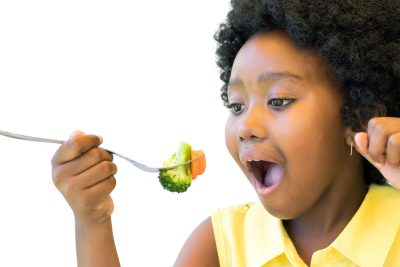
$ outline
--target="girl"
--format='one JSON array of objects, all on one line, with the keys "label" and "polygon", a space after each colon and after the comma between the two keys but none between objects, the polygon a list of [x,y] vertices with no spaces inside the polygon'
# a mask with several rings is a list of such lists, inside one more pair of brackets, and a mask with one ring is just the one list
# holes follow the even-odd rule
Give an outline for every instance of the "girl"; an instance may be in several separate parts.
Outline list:
[{"label": "girl", "polygon": [[[400,3],[396,1],[312,1],[234,0],[226,22],[221,25],[215,37],[219,44],[217,54],[223,83],[222,99],[230,111],[226,126],[226,142],[228,150],[255,189],[260,201],[218,210],[200,224],[189,237],[177,259],[176,266],[400,266],[400,192],[392,187],[400,189],[400,41]],[[115,186],[116,167],[110,154],[100,148],[101,138],[78,132],[59,148],[52,161],[54,182],[69,203],[75,214],[77,251],[79,266],[120,266],[112,234],[111,219],[113,204],[110,193]]]}]

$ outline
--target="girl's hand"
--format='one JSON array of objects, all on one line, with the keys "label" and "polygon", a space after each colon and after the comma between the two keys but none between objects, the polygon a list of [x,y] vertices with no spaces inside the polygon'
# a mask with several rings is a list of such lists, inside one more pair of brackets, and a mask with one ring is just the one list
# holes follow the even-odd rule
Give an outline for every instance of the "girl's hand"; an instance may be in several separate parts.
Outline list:
[{"label": "girl's hand", "polygon": [[388,117],[377,117],[371,119],[368,123],[367,132],[359,132],[354,136],[357,151],[369,161],[374,166],[378,169],[391,185],[400,190],[400,118]]},{"label": "girl's hand", "polygon": [[114,207],[110,194],[115,187],[116,181],[114,176],[117,171],[116,165],[112,162],[113,158],[111,154],[98,146],[103,142],[101,138],[94,135],[86,135],[81,132],[76,132],[71,135],[69,140],[62,144],[55,154],[52,160],[52,174],[54,183],[59,190],[63,195],[73,210],[76,220],[80,223],[92,225],[101,223],[109,219]]}]

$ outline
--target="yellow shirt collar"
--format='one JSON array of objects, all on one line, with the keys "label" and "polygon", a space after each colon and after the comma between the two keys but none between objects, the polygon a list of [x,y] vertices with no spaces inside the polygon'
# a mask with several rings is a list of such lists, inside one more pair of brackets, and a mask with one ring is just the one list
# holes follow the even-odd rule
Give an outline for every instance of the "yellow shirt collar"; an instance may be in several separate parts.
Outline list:
[{"label": "yellow shirt collar", "polygon": [[389,186],[378,186],[372,184],[362,204],[354,216],[342,232],[331,245],[345,256],[358,265],[363,266],[383,266],[392,244],[400,226],[400,203],[399,192]]},{"label": "yellow shirt collar", "polygon": [[262,205],[254,205],[248,212],[247,217],[250,218],[246,221],[251,222],[244,225],[245,232],[244,236],[246,244],[257,244],[257,246],[253,246],[245,253],[248,253],[248,266],[262,266],[262,265],[285,252],[285,247],[283,238],[280,229],[281,220],[269,214]]},{"label": "yellow shirt collar", "polygon": [[[400,214],[399,210],[400,204],[399,192],[389,186],[381,186],[371,185],[365,199],[356,213],[342,232],[330,246],[333,247],[354,263],[361,266],[383,266],[383,265],[397,232],[399,230]],[[247,251],[249,255],[249,266],[262,266],[273,259],[285,253],[286,249],[289,258],[294,257],[298,257],[293,248],[284,247],[288,237],[282,225],[282,221],[274,217],[265,211],[262,205],[255,205],[249,212],[250,221],[258,223],[245,224],[245,242],[257,244]]]}]

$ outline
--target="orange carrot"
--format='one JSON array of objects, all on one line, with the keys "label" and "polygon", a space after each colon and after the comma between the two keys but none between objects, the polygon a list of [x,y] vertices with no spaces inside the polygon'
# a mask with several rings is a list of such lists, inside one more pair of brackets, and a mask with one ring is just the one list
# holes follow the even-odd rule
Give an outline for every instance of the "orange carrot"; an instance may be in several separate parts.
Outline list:
[{"label": "orange carrot", "polygon": [[192,150],[190,160],[197,159],[197,160],[192,161],[190,165],[191,175],[192,173],[192,179],[194,180],[197,176],[202,174],[203,173],[204,173],[206,166],[206,161],[204,152],[201,150]]}]

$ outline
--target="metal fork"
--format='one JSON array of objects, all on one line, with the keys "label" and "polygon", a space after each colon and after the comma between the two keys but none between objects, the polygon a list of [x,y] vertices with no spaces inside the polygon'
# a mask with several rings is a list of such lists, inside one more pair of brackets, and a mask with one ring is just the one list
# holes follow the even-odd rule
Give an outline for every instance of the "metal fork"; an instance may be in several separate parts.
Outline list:
[{"label": "metal fork", "polygon": [[[167,167],[151,167],[130,158],[115,152],[108,149],[104,149],[107,151],[129,162],[135,166],[136,167],[144,171],[149,172],[159,172],[163,170],[166,170],[175,168],[180,166],[189,164],[193,161],[197,160],[202,157],[195,158],[191,160],[184,163],[179,164]],[[62,144],[65,142],[61,140],[60,140],[37,137],[19,134],[0,130],[0,135],[1,135],[12,138],[23,140],[31,141],[49,143]]]}]

